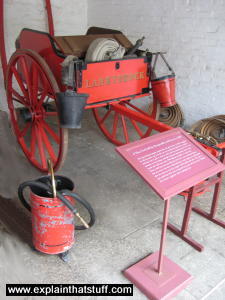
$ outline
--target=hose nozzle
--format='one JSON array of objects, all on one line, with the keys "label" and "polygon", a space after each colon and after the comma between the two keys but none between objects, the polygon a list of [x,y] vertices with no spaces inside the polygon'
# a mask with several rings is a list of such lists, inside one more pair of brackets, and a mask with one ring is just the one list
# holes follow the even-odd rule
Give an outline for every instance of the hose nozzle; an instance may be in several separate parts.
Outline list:
[{"label": "hose nozzle", "polygon": [[75,212],[75,214],[86,228],[87,228],[88,230],[89,226],[86,221],[82,218],[78,212]]}]

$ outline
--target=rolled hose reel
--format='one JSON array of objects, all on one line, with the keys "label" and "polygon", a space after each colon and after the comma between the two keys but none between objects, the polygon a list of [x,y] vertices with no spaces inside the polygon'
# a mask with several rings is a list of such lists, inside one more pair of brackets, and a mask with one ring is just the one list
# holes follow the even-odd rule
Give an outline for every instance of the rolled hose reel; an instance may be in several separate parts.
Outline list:
[{"label": "rolled hose reel", "polygon": [[203,119],[195,123],[190,129],[190,131],[195,132],[197,132],[205,136],[207,136],[214,140],[214,144],[217,144],[225,142],[225,115],[217,115],[210,118]]},{"label": "rolled hose reel", "polygon": [[126,49],[118,43],[115,39],[101,38],[96,38],[90,45],[87,51],[85,59],[86,62],[91,62],[107,60],[112,59],[120,59],[124,56]]},{"label": "rolled hose reel", "polygon": [[[159,121],[172,127],[182,127],[184,122],[184,115],[179,104],[176,104],[170,107],[160,107],[160,111],[158,119]],[[149,113],[153,112],[152,111],[152,103],[149,108]]]},{"label": "rolled hose reel", "polygon": [[[200,120],[193,125],[192,126],[189,131],[193,136],[204,138],[207,141],[213,145],[217,145],[217,144],[225,142],[225,115],[217,115],[213,117]],[[204,188],[204,182],[199,183],[199,186],[202,186],[202,190],[198,192],[195,196],[197,196],[203,194],[208,191],[210,191],[210,189]],[[184,191],[184,192],[180,194],[187,198],[188,195],[188,191]],[[221,136],[221,132],[222,134],[224,136]]]}]

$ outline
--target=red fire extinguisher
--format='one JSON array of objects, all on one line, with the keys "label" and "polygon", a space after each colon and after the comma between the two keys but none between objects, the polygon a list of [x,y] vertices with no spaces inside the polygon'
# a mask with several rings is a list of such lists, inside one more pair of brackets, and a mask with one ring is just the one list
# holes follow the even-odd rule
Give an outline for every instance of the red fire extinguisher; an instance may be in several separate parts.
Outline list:
[{"label": "red fire extinguisher", "polygon": [[[73,245],[75,240],[74,237],[75,230],[74,215],[78,217],[83,224],[84,225],[76,226],[76,230],[82,230],[93,226],[95,219],[95,214],[93,209],[89,203],[85,199],[81,198],[78,194],[73,192],[74,186],[73,182],[69,179],[63,176],[54,176],[53,171],[51,176],[44,176],[34,181],[27,181],[21,184],[18,189],[18,196],[24,206],[31,212],[32,220],[32,236],[34,248],[41,252],[49,254],[61,254],[60,257],[65,258],[68,251]],[[78,202],[84,206],[90,215],[90,220],[88,225],[79,214],[75,206],[76,202]],[[23,192],[26,187],[30,187],[30,201],[28,202],[24,197]]]}]

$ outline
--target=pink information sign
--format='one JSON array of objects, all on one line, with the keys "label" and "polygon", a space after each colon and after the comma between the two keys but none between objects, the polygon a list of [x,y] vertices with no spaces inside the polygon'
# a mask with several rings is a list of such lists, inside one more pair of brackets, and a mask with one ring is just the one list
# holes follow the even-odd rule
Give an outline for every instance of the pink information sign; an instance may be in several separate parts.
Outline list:
[{"label": "pink information sign", "polygon": [[127,161],[147,182],[160,197],[165,200],[187,189],[225,169],[225,166],[205,149],[181,128],[176,128],[171,130],[161,133],[155,135],[123,146],[117,147],[117,150]]}]

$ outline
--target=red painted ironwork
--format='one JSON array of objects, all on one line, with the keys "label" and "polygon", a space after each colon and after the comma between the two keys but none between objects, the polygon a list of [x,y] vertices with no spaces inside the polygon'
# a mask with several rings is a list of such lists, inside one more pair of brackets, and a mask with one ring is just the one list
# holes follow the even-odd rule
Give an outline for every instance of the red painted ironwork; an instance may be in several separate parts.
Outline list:
[{"label": "red painted ironwork", "polygon": [[186,207],[183,219],[181,230],[180,230],[175,226],[169,223],[168,225],[168,229],[178,236],[183,240],[193,247],[197,250],[199,251],[203,251],[204,247],[193,239],[187,235],[188,225],[192,209],[192,205],[194,200],[194,197],[195,187],[192,187],[189,191],[189,193],[188,198],[186,203]]},{"label": "red painted ironwork", "polygon": [[163,221],[162,228],[160,244],[159,254],[158,261],[157,271],[160,275],[161,274],[163,265],[163,255],[165,246],[166,236],[166,232],[168,223],[169,213],[170,202],[170,198],[166,200],[165,199],[164,208]]},{"label": "red painted ironwork", "polygon": [[46,7],[48,20],[48,24],[49,32],[51,36],[54,36],[54,26],[53,17],[52,13],[51,0],[46,0]]},{"label": "red painted ironwork", "polygon": [[[211,185],[215,185],[214,190],[213,198],[212,201],[211,208],[209,213],[197,207],[193,207],[192,210],[197,213],[211,221],[216,224],[224,228],[225,228],[225,222],[216,217],[217,209],[219,200],[219,196],[221,188],[222,181],[224,173],[225,172],[221,172],[217,174],[217,178],[211,183]],[[223,151],[221,158],[221,162],[224,163],[225,163],[225,149],[224,149],[225,143],[217,145],[224,150],[221,151]]]},{"label": "red painted ironwork", "polygon": [[[12,56],[9,62],[6,84],[8,104],[11,120],[16,137],[24,153],[30,162],[41,171],[47,172],[47,166],[46,161],[49,156],[51,159],[55,169],[59,168],[66,155],[68,137],[67,129],[61,129],[59,123],[57,116],[58,116],[55,103],[56,96],[55,95],[59,90],[52,74],[49,68],[43,59],[36,53],[31,50],[17,50]],[[52,117],[54,117],[55,122],[52,123]]]},{"label": "red painted ironwork", "polygon": [[[127,100],[122,102],[113,104],[108,108],[103,107],[93,109],[94,116],[99,127],[105,136],[113,143],[118,146],[135,140],[149,136],[154,128],[155,124],[153,120],[156,119],[158,113],[160,109],[159,105],[157,101],[153,100],[153,109],[151,115],[147,114],[144,110],[133,104],[131,100]],[[164,127],[162,123],[160,124],[161,131],[170,129],[170,127]],[[147,122],[143,122],[144,117]],[[134,113],[137,112],[138,114]]]},{"label": "red painted ironwork", "polygon": [[[225,168],[224,164],[225,158],[223,154],[220,162],[202,147],[189,135],[181,129],[177,128],[166,132],[116,148],[123,157],[164,201],[164,210],[162,230],[161,235],[160,250],[144,258],[124,271],[124,275],[132,282],[150,299],[165,299],[170,298],[186,285],[190,281],[191,276],[163,255],[166,237],[166,229],[168,228],[196,249],[202,251],[204,247],[186,235],[194,197],[195,189],[198,189],[197,183],[207,178],[212,177],[211,184],[216,184],[215,192],[215,196],[213,200],[211,215],[213,218],[218,202],[218,184],[221,184],[222,174]],[[181,192],[184,188],[189,189],[189,196],[187,202],[182,226],[181,230],[168,223],[169,209],[171,197],[176,195]],[[184,160],[187,162],[184,167]],[[217,180],[214,177],[217,173]]]},{"label": "red painted ironwork", "polygon": [[143,259],[133,265],[124,271],[124,276],[134,284],[142,293],[146,295],[147,299],[161,300],[164,299],[172,299],[182,290],[189,284],[193,277],[179,266],[171,260],[166,256],[163,257],[163,270],[160,275],[157,271],[157,263],[159,255],[158,251],[149,255]]},{"label": "red painted ironwork", "polygon": [[[187,234],[189,222],[192,210],[216,224],[224,228],[225,228],[225,222],[217,218],[216,217],[217,208],[218,204],[222,181],[224,171],[217,173],[217,175],[204,182],[200,185],[197,185],[191,188],[189,191],[188,199],[187,199],[185,211],[182,224],[181,231],[175,226],[169,223],[167,228],[175,234],[194,248],[200,252],[204,250],[203,246],[193,239]],[[210,212],[206,212],[202,209],[197,207],[193,207],[193,203],[194,199],[199,192],[203,189],[205,190],[209,187],[214,185],[214,192]],[[223,153],[220,160],[224,165],[225,161],[225,149],[223,149]]]}]

